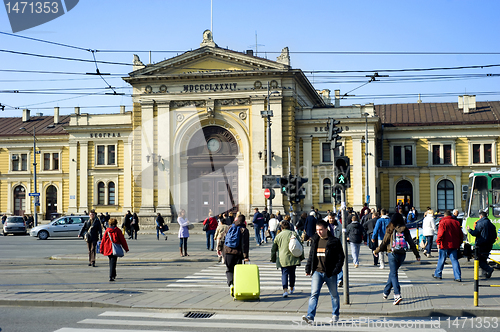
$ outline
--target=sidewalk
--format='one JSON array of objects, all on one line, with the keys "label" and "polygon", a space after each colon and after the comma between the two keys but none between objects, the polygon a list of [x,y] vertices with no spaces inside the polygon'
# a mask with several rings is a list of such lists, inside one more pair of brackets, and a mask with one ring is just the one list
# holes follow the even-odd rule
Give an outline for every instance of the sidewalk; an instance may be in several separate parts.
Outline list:
[{"label": "sidewalk", "polygon": [[[107,289],[93,289],[6,291],[0,294],[0,305],[54,306],[144,308],[155,309],[213,311],[217,312],[226,311],[279,312],[304,314],[307,310],[310,289],[304,287],[289,297],[282,298],[282,291],[279,287],[275,290],[262,289],[260,301],[247,302],[233,301],[228,289],[174,289],[170,288],[129,290],[129,288]],[[392,293],[387,301],[382,298],[383,286],[351,286],[349,293],[349,304],[344,304],[343,288],[339,289],[341,304],[341,317],[378,316],[406,317],[453,316],[487,316],[491,317],[500,315],[500,289],[496,287],[480,287],[479,307],[473,307],[473,261],[460,260],[463,283],[454,282],[452,274],[443,274],[442,281],[431,277],[436,265],[437,257],[430,259],[423,257],[421,262],[417,262],[412,253],[408,253],[406,260],[400,270],[405,272],[411,282],[411,287],[402,287],[403,302],[395,307],[392,303]],[[191,251],[189,257],[179,257],[178,253],[130,253],[120,261],[155,262],[198,261],[213,261],[216,265],[216,259],[208,258],[205,251]],[[254,248],[249,252],[253,264],[269,264],[271,244]],[[318,304],[318,316],[331,316],[331,302],[325,285]],[[371,264],[372,259],[366,246],[362,246],[360,263],[364,271],[388,272],[388,268],[381,270]],[[50,257],[59,260],[88,260],[86,255],[61,255]],[[491,284],[499,284],[500,274],[497,270],[490,280],[481,282]],[[362,271],[349,265],[349,272]],[[107,261],[107,257],[99,256],[98,261]],[[298,267],[297,274],[303,273],[303,267]]]}]

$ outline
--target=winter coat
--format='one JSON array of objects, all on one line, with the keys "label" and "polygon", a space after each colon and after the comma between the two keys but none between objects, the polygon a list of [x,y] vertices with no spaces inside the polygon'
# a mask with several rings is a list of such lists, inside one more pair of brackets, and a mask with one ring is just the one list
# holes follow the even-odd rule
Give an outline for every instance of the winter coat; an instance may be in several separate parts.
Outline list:
[{"label": "winter coat", "polygon": [[203,223],[203,225],[206,225],[208,221],[208,231],[215,230],[217,229],[218,225],[217,219],[216,218],[212,216],[213,217],[206,218]]},{"label": "winter coat", "polygon": [[187,218],[178,217],[177,221],[180,226],[178,236],[178,238],[188,238],[189,236],[189,230],[188,228],[189,222],[187,219]]},{"label": "winter coat", "polygon": [[217,242],[217,250],[222,251],[223,249],[225,237],[226,233],[230,226],[222,223],[218,225],[218,226],[215,233],[214,238]]},{"label": "winter coat", "polygon": [[479,247],[483,244],[487,244],[484,246],[487,247],[491,246],[491,243],[486,243],[488,242],[487,240],[489,235],[488,228],[488,224],[490,221],[488,218],[484,217],[477,221],[475,225],[475,229],[469,229],[468,231],[472,236],[476,237],[475,244],[475,245]]},{"label": "winter coat", "polygon": [[357,221],[353,221],[347,226],[346,231],[346,235],[350,243],[351,242],[357,244],[359,244],[363,242],[363,237],[364,229],[362,225]]},{"label": "winter coat", "polygon": [[[325,255],[325,265],[326,269],[325,273],[328,278],[333,275],[337,275],[342,269],[344,262],[345,257],[340,240],[335,237],[328,231],[328,241],[326,246]],[[309,254],[305,269],[306,274],[311,274],[315,272],[318,266],[317,248],[320,238],[319,234],[314,234],[312,238],[310,251]]]},{"label": "winter coat", "polygon": [[342,230],[342,226],[338,224],[336,225],[335,225],[331,223],[328,224],[329,228],[329,229],[333,236],[339,239],[341,239]]},{"label": "winter coat", "polygon": [[122,222],[122,228],[130,229],[132,218],[132,214],[126,214],[123,219]]},{"label": "winter coat", "polygon": [[315,217],[314,216],[310,214],[311,215],[308,215],[305,222],[304,229],[307,235],[307,236],[312,237],[316,232],[316,225],[317,221]]},{"label": "winter coat", "polygon": [[305,258],[304,251],[300,257],[293,256],[289,249],[289,244],[291,236],[293,235],[302,243],[297,233],[293,232],[288,229],[283,229],[276,237],[273,243],[271,251],[271,262],[275,262],[277,268],[292,266],[299,266],[301,261]]},{"label": "winter coat", "polygon": [[91,241],[88,242],[96,242],[100,239],[102,238],[102,227],[101,223],[97,217],[94,219],[90,219],[85,222],[79,233],[80,238],[81,237],[90,229],[90,233]]},{"label": "winter coat", "polygon": [[259,227],[262,227],[264,223],[264,216],[259,212],[255,213],[253,216],[252,224],[253,222],[255,228],[255,225]]},{"label": "winter coat", "polygon": [[[250,244],[249,236],[249,232],[247,228],[246,228],[244,224],[238,224],[235,220],[235,226],[240,226],[241,235],[240,238],[240,242],[238,248],[231,248],[224,245],[223,250],[224,254],[230,254],[239,256],[243,259],[248,259],[249,255],[249,242]],[[228,233],[226,232],[224,236]]]},{"label": "winter coat", "polygon": [[422,230],[424,236],[432,236],[436,234],[436,226],[434,218],[432,215],[427,215],[424,219],[423,221]]},{"label": "winter coat", "polygon": [[110,240],[110,235],[113,243],[121,244],[124,250],[128,253],[129,249],[127,243],[121,230],[117,227],[110,227],[106,229],[106,230],[103,236],[100,249],[101,253],[105,256],[109,256],[112,255],[112,244]]},{"label": "winter coat", "polygon": [[305,220],[307,219],[299,218],[297,221],[296,225],[295,226],[297,230],[302,231],[304,230]]},{"label": "winter coat", "polygon": [[405,240],[408,244],[413,252],[416,258],[419,259],[420,257],[419,253],[411,237],[410,231],[408,229],[405,225],[395,226],[391,223],[389,223],[386,230],[384,237],[378,248],[374,251],[375,255],[382,251],[392,252],[393,231],[395,231],[404,233]]},{"label": "winter coat", "polygon": [[131,226],[135,231],[139,231],[140,230],[139,225],[139,218],[136,216],[132,216],[132,219]]},{"label": "winter coat", "polygon": [[450,216],[445,216],[440,220],[437,238],[436,243],[439,249],[459,249],[463,241],[463,234],[460,223],[456,220]]},{"label": "winter coat", "polygon": [[377,239],[381,241],[383,240],[386,232],[386,229],[390,221],[389,217],[386,215],[378,219],[375,226],[372,237],[373,241]]},{"label": "winter coat", "polygon": [[275,218],[271,218],[269,221],[269,231],[271,231],[276,232],[278,227],[279,221]]},{"label": "winter coat", "polygon": [[379,218],[373,218],[371,219],[370,219],[363,224],[363,226],[365,230],[366,234],[367,234],[371,237],[372,233],[373,234],[376,223],[378,219]]}]

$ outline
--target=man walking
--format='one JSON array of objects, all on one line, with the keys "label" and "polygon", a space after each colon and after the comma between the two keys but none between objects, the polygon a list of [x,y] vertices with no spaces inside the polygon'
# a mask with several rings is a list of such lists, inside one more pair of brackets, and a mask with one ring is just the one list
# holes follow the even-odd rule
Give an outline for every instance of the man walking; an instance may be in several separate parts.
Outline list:
[{"label": "man walking", "polygon": [[[377,220],[373,233],[371,241],[374,242],[378,239],[379,245],[383,240],[385,235],[386,229],[390,221],[390,219],[385,209],[381,209],[381,217]],[[384,269],[385,266],[384,255],[385,254],[382,250],[379,257],[380,269]]]},{"label": "man walking", "polygon": [[372,218],[367,221],[363,224],[363,226],[367,235],[367,239],[369,246],[370,249],[372,249],[372,254],[374,261],[374,266],[378,266],[378,257],[373,254],[373,252],[378,246],[378,238],[376,242],[375,241],[371,241],[374,230],[376,223],[380,216],[378,212],[374,211],[373,213],[372,211]]},{"label": "man walking", "polygon": [[78,237],[82,237],[85,233],[89,234],[86,239],[88,247],[89,255],[89,266],[95,267],[96,251],[97,243],[102,237],[102,226],[100,221],[96,215],[95,210],[91,210],[89,220],[86,221],[80,231]]},{"label": "man walking", "polygon": [[450,257],[453,269],[454,277],[455,281],[461,282],[461,271],[457,256],[459,247],[463,241],[463,235],[461,227],[458,221],[453,218],[450,211],[446,210],[444,213],[444,217],[440,220],[436,242],[438,248],[439,256],[435,272],[432,277],[442,279],[442,273],[446,257]]},{"label": "man walking", "polygon": [[333,236],[328,229],[328,223],[323,220],[317,220],[316,227],[316,232],[311,239],[311,247],[305,270],[307,277],[312,275],[311,290],[311,296],[309,300],[308,313],[301,318],[310,325],[314,322],[318,300],[323,283],[326,283],[331,297],[332,309],[332,318],[331,323],[337,322],[339,318],[340,308],[340,302],[337,287],[337,274],[341,271],[345,257],[340,240]]},{"label": "man walking", "polygon": [[264,222],[264,218],[262,214],[262,213],[259,212],[258,208],[254,208],[254,213],[252,222],[253,224],[255,235],[255,242],[256,240],[258,246],[262,245],[261,244],[260,230],[263,226]]},{"label": "man walking", "polygon": [[491,222],[488,218],[487,212],[481,211],[480,214],[480,219],[476,222],[475,229],[470,229],[470,227],[466,227],[468,231],[471,235],[476,237],[475,245],[476,255],[479,261],[479,265],[483,272],[481,276],[489,279],[491,276],[494,270],[487,262],[488,257],[493,245],[496,240],[497,236],[496,232],[496,228]]},{"label": "man walking", "polygon": [[361,244],[363,240],[363,236],[364,230],[363,226],[359,223],[357,215],[352,215],[352,222],[347,226],[346,231],[347,240],[350,242],[350,245],[353,262],[355,268],[359,268],[359,253]]}]

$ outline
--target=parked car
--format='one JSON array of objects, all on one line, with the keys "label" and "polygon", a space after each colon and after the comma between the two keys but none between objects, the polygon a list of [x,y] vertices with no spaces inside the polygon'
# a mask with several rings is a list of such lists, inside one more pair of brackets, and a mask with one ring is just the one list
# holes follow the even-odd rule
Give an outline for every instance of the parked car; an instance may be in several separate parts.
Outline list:
[{"label": "parked car", "polygon": [[31,229],[30,236],[37,237],[43,241],[49,237],[77,237],[80,231],[84,224],[89,218],[89,216],[65,216],[56,219],[47,224],[38,226]]},{"label": "parked car", "polygon": [[27,234],[27,230],[25,222],[22,216],[8,216],[3,226],[3,235],[5,236],[9,234]]}]

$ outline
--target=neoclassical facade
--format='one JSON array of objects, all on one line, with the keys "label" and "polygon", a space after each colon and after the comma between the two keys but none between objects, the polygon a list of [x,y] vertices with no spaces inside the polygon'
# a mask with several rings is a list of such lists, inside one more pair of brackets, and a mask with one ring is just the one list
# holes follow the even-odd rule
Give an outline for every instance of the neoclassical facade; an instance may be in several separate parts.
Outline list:
[{"label": "neoclassical facade", "polygon": [[[12,214],[33,213],[35,200],[27,194],[34,192],[33,151],[33,126],[36,132],[37,190],[40,194],[40,216],[45,219],[52,213],[82,213],[91,209],[120,216],[130,209],[151,222],[158,212],[170,219],[181,209],[185,209],[190,220],[204,220],[210,210],[219,213],[238,210],[247,215],[256,207],[261,209],[267,204],[261,182],[267,168],[267,120],[261,112],[271,109],[271,170],[273,175],[299,174],[308,178],[305,199],[294,209],[309,210],[312,205],[324,211],[333,207],[332,191],[334,155],[327,140],[326,124],[329,118],[341,120],[342,152],[350,158],[351,187],[347,191],[347,204],[359,210],[369,195],[370,205],[393,209],[399,200],[406,201],[421,211],[428,206],[435,208],[464,207],[462,191],[470,171],[497,167],[499,154],[498,137],[500,102],[480,103],[467,99],[466,110],[457,103],[378,105],[361,105],[341,106],[339,90],[331,98],[328,90],[317,91],[301,70],[292,68],[287,47],[275,61],[217,47],[208,29],[199,48],[158,63],[145,65],[135,55],[132,72],[123,79],[133,87],[132,109],[126,110],[124,106],[114,114],[84,114],[77,107],[72,115],[59,117],[59,109],[55,109],[54,116],[31,116],[26,109],[22,118],[0,118],[0,212]],[[289,211],[288,200],[277,191],[272,210]]]}]

